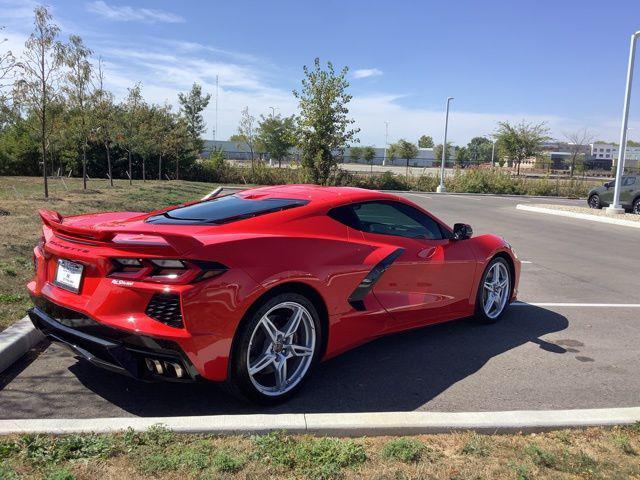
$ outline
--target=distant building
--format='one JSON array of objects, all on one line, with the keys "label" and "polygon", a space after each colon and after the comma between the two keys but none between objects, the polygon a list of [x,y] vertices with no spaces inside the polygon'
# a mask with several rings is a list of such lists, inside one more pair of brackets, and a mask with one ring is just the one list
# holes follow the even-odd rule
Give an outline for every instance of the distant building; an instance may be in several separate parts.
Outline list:
[{"label": "distant building", "polygon": [[[250,150],[246,145],[237,143],[232,141],[212,140],[205,140],[203,151],[200,155],[206,159],[214,148],[223,149],[226,159],[246,161],[251,159],[251,155]],[[417,157],[409,161],[409,166],[424,167],[430,167],[440,163],[435,160],[433,148],[419,148]],[[382,165],[385,157],[385,149],[382,147],[374,147],[375,152],[375,156],[372,162],[375,165]],[[351,159],[350,152],[350,148],[345,148],[343,158],[343,163],[353,163],[368,164],[365,160],[361,159],[355,160]],[[386,164],[405,166],[407,161],[401,158],[387,159]],[[289,160],[299,160],[300,152],[296,147],[291,150]],[[268,155],[264,155],[254,152],[255,158],[264,158],[268,159]]]},{"label": "distant building", "polygon": [[[613,167],[617,166],[617,162],[619,151],[619,147],[617,144],[609,143],[594,143],[590,145],[590,152],[592,159],[603,160],[609,159]],[[640,165],[640,147],[631,147],[627,146],[625,153],[625,168],[631,170],[635,170],[637,171]]]}]

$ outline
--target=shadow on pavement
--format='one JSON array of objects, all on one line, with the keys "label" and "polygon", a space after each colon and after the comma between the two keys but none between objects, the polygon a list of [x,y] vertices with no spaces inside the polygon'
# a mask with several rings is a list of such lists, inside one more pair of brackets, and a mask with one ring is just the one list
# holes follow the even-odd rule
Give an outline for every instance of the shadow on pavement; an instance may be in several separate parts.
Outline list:
[{"label": "shadow on pavement", "polygon": [[464,320],[415,330],[380,339],[319,365],[301,392],[286,404],[266,408],[244,404],[222,392],[215,384],[175,384],[167,383],[145,384],[98,369],[85,362],[74,363],[69,369],[84,386],[105,400],[133,415],[142,416],[169,416],[256,413],[407,411],[416,409],[456,383],[480,369],[491,358],[528,342],[533,342],[552,355],[566,352],[563,348],[540,339],[544,335],[563,330],[569,325],[567,319],[558,313],[528,305],[510,309],[499,323],[481,327]]}]

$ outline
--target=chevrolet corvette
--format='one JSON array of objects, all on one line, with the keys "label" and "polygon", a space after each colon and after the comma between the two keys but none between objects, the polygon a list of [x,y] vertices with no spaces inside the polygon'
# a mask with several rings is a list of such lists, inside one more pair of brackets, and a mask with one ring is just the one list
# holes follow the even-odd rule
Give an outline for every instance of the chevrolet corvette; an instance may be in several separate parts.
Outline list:
[{"label": "chevrolet corvette", "polygon": [[516,297],[521,264],[507,241],[496,235],[472,236],[471,226],[461,223],[451,227],[404,197],[364,189],[305,185],[287,185],[251,189],[151,212],[112,212],[63,217],[55,211],[40,211],[44,231],[33,255],[35,277],[27,286],[35,306],[28,311],[33,324],[52,340],[64,344],[78,357],[106,369],[146,381],[164,380],[179,382],[206,380],[219,382],[234,393],[262,405],[283,401],[298,391],[317,363],[387,334],[466,317],[485,324],[497,321]]}]

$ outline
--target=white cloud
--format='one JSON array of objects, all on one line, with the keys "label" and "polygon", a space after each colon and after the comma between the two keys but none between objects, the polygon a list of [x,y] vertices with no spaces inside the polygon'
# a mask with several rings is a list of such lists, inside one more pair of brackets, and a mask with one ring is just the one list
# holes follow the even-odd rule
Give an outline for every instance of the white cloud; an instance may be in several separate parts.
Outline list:
[{"label": "white cloud", "polygon": [[164,11],[144,8],[137,8],[129,6],[121,6],[109,5],[102,0],[96,0],[86,5],[87,11],[97,14],[107,19],[117,21],[136,21],[148,23],[181,23],[186,20],[179,15]]},{"label": "white cloud", "polygon": [[372,77],[376,76],[380,76],[384,73],[382,71],[376,68],[371,68],[367,69],[360,69],[354,70],[353,75],[354,78],[358,79]]}]

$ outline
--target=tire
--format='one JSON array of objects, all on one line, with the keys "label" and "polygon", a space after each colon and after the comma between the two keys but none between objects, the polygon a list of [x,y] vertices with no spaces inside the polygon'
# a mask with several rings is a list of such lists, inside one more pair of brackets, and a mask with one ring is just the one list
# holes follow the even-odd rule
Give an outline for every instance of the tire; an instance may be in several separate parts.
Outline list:
[{"label": "tire", "polygon": [[594,194],[589,197],[588,202],[589,207],[595,209],[600,209],[603,207],[602,206],[599,195],[598,194]]},{"label": "tire", "polygon": [[631,212],[635,214],[636,214],[640,215],[640,198],[636,198],[633,203]]},{"label": "tire", "polygon": [[[272,405],[283,402],[295,394],[303,385],[320,356],[320,347],[322,343],[322,330],[318,313],[312,302],[302,295],[295,293],[280,293],[266,300],[245,319],[237,332],[231,359],[229,378],[226,384],[226,390],[249,401],[263,405]],[[295,326],[294,317],[299,314],[297,328],[290,329]]]},{"label": "tire", "polygon": [[[497,257],[490,261],[483,274],[479,284],[476,298],[474,320],[480,323],[487,324],[494,323],[501,319],[509,303],[510,298],[513,285],[513,281],[510,267],[507,261],[501,257]],[[492,292],[494,296],[494,301],[490,303],[489,296]],[[495,297],[496,290],[499,297]]]}]

